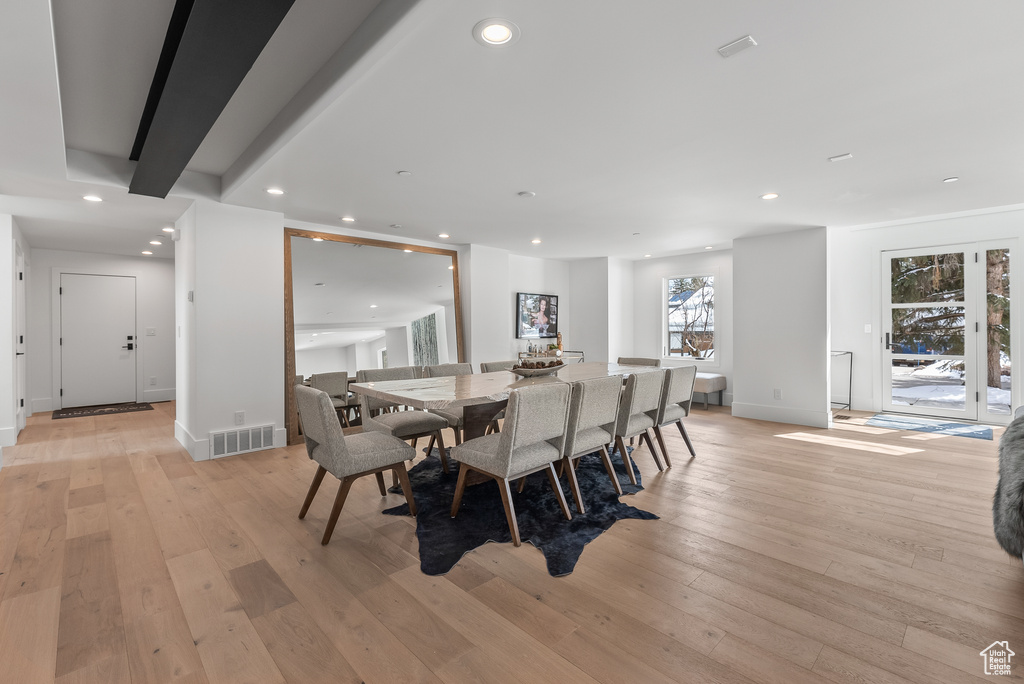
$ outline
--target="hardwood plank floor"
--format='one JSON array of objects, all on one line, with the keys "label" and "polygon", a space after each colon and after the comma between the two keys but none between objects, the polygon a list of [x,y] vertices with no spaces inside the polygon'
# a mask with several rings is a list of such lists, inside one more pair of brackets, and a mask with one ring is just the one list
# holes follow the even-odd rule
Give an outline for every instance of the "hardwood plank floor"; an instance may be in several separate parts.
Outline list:
[{"label": "hardwood plank floor", "polygon": [[647,489],[625,501],[660,515],[659,521],[622,520],[586,548],[573,575],[552,579],[538,549],[489,544],[470,553],[444,578],[420,573],[414,520],[380,514],[401,496],[381,497],[372,477],[356,481],[329,546],[319,544],[338,484],[329,477],[303,521],[296,516],[315,468],[301,445],[194,463],[173,438],[173,402],[146,412],[51,421],[49,414],[33,415],[15,447],[5,448],[0,489],[0,679],[21,682],[447,682],[724,682],[951,683],[984,680],[981,650],[996,640],[1024,649],[1024,564],[1002,552],[992,537],[990,503],[997,477],[996,442],[872,428],[861,413],[826,430],[731,418],[727,409],[696,410],[686,424],[699,456],[688,460],[679,433],[664,432],[676,466],[660,474],[643,446],[635,456]]}]

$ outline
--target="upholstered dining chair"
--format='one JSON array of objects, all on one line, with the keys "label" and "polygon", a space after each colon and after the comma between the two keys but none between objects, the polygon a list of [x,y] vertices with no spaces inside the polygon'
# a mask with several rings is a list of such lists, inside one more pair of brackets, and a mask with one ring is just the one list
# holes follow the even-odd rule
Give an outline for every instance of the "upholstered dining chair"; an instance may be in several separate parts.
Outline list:
[{"label": "upholstered dining chair", "polygon": [[697,368],[693,365],[669,368],[665,373],[665,381],[661,400],[653,429],[667,466],[671,468],[671,460],[660,427],[675,423],[692,457],[697,456],[682,420],[689,415],[693,394]]},{"label": "upholstered dining chair", "polygon": [[345,437],[330,397],[326,392],[298,385],[295,389],[298,411],[304,427],[303,433],[309,458],[317,462],[318,466],[298,517],[304,518],[327,471],[340,480],[339,489],[321,542],[324,546],[329,542],[353,482],[364,475],[375,475],[381,495],[387,496],[383,475],[384,470],[391,470],[401,485],[412,515],[416,515],[415,504],[405,462],[414,456],[414,449],[399,439],[380,432],[366,432]]},{"label": "upholstered dining chair", "polygon": [[[447,364],[431,365],[423,367],[424,377],[430,378],[472,375],[474,370],[471,363],[449,363]],[[428,409],[429,412],[440,416],[448,420],[448,425],[453,431],[456,446],[462,443],[462,431],[464,427],[464,412],[462,407],[454,407],[447,409]],[[427,449],[432,448],[433,437]]]},{"label": "upholstered dining chair", "polygon": [[568,384],[558,383],[533,386],[511,391],[506,411],[505,426],[502,432],[471,439],[453,449],[453,456],[459,463],[459,473],[451,511],[451,516],[456,518],[470,471],[496,479],[514,545],[520,546],[521,542],[515,511],[511,496],[510,481],[544,469],[566,519],[571,519],[571,514],[559,483],[553,464],[562,457],[569,403],[570,388]]},{"label": "upholstered dining chair", "polygon": [[311,388],[322,390],[328,394],[336,411],[347,427],[351,426],[349,421],[348,412],[351,405],[348,395],[348,372],[330,372],[311,375],[310,384]]},{"label": "upholstered dining chair", "polygon": [[509,371],[519,362],[516,360],[481,362],[480,367],[481,373],[497,372],[502,371]]},{"label": "upholstered dining chair", "polygon": [[656,358],[634,357],[619,357],[617,363],[621,365],[631,365],[644,366],[661,367],[661,360]]},{"label": "upholstered dining chair", "polygon": [[621,495],[622,491],[609,456],[606,445],[614,441],[614,433],[621,393],[621,379],[618,375],[573,382],[572,387],[563,458],[571,489],[579,512],[586,513],[574,471],[575,463],[583,455],[599,450],[606,470],[617,494]]},{"label": "upholstered dining chair", "polygon": [[[442,430],[448,427],[448,421],[444,417],[420,410],[394,410],[400,407],[394,403],[360,394],[359,398],[364,432],[371,431],[383,432],[403,440],[415,440],[421,437],[434,436],[438,444],[440,457],[444,471],[449,472],[447,455],[443,439]],[[361,370],[357,372],[357,382],[363,383],[396,380],[410,380],[418,377],[415,367],[407,366],[396,368]]]},{"label": "upholstered dining chair", "polygon": [[655,426],[661,399],[665,376],[663,371],[630,373],[626,380],[619,407],[614,433],[616,446],[621,455],[632,485],[637,484],[630,457],[623,442],[624,438],[638,436],[641,440],[646,442],[660,471],[665,470],[651,439],[648,430]]}]

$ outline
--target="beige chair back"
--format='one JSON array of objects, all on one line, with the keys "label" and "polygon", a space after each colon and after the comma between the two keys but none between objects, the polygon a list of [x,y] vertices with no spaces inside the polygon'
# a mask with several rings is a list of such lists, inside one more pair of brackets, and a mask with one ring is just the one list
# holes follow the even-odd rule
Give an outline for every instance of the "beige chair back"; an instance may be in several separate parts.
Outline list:
[{"label": "beige chair back", "polygon": [[310,387],[326,392],[329,396],[341,399],[346,399],[348,394],[348,372],[331,372],[329,373],[321,373],[312,375],[310,381]]},{"label": "beige chair back", "polygon": [[661,367],[661,360],[656,358],[634,357],[619,357],[617,363],[621,365],[629,365],[644,366]]},{"label": "beige chair back", "polygon": [[634,435],[654,425],[660,405],[665,376],[664,371],[634,372],[627,377],[619,409],[615,430],[617,436],[626,437]]},{"label": "beige chair back", "polygon": [[612,441],[622,389],[622,383],[619,375],[573,382],[563,455],[571,457],[589,452]]},{"label": "beige chair back", "polygon": [[480,365],[481,373],[504,371],[508,371],[518,363],[517,359],[505,361],[481,362]]},{"label": "beige chair back", "polygon": [[660,405],[657,416],[657,424],[661,425],[666,419],[666,410],[673,405],[677,405],[684,410],[685,416],[689,414],[694,388],[697,366],[690,365],[666,369],[666,376]]},{"label": "beige chair back", "polygon": [[451,363],[424,367],[424,377],[446,377],[468,375],[473,374],[473,369],[471,364],[467,363]]},{"label": "beige chair back", "polygon": [[303,434],[309,458],[315,461],[338,478],[348,475],[346,463],[349,459],[341,426],[332,402],[328,394],[321,390],[298,385],[295,389],[298,412],[301,419]]},{"label": "beige chair back", "polygon": [[515,473],[527,471],[558,459],[563,451],[570,395],[570,385],[562,383],[554,383],[522,388],[511,392],[495,460],[493,474],[505,477]]}]

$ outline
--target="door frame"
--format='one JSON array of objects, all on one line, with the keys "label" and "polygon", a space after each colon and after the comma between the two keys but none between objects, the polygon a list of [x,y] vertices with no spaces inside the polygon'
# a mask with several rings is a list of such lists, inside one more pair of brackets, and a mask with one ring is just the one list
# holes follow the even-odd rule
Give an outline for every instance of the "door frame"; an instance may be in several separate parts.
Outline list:
[{"label": "door frame", "polygon": [[[1021,403],[1020,372],[1017,367],[1020,347],[1020,316],[1024,307],[1017,289],[1022,279],[1016,275],[1020,258],[1015,258],[1019,240],[1013,236],[1003,239],[996,239],[880,250],[877,263],[880,269],[874,285],[880,288],[878,300],[881,306],[880,315],[878,362],[875,376],[880,384],[880,410],[893,413],[901,413],[1000,425],[1008,424],[1013,418],[1013,409]],[[977,393],[975,417],[967,417],[961,412],[945,409],[935,409],[929,413],[903,409],[912,407],[892,406],[891,401],[891,361],[893,356],[885,346],[884,333],[891,330],[891,258],[903,255],[947,253],[961,251],[965,254],[965,285],[964,304],[967,309],[973,306],[975,318],[970,318],[971,310],[965,311],[965,365],[974,355],[974,364],[966,367],[968,383],[965,387],[965,401],[972,391]],[[988,386],[981,380],[986,376],[987,360],[984,346],[987,342],[987,318],[981,312],[985,312],[987,294],[984,282],[984,266],[979,257],[989,249],[1010,249],[1011,345],[1011,406],[1009,415],[992,414],[987,411],[988,401],[980,399],[980,393]],[[968,256],[973,252],[979,255],[977,263]],[[947,357],[940,355],[930,355],[935,361]]]},{"label": "door frame", "polygon": [[[63,409],[61,391],[62,368],[60,339],[61,335],[61,314],[60,283],[62,274],[77,275],[130,277],[136,280],[135,314],[136,328],[139,320],[138,274],[134,272],[120,271],[116,269],[106,269],[102,272],[87,268],[77,268],[62,266],[53,266],[51,270],[51,377],[51,410]],[[135,391],[135,401],[139,402],[144,393],[143,362],[144,347],[136,329],[133,334],[136,342],[135,367],[136,384]]]},{"label": "door frame", "polygon": [[27,332],[27,279],[26,256],[19,243],[14,241],[15,274],[14,291],[14,347],[16,352],[14,373],[15,399],[15,437],[25,427],[27,418],[31,410],[28,395],[26,342]]}]

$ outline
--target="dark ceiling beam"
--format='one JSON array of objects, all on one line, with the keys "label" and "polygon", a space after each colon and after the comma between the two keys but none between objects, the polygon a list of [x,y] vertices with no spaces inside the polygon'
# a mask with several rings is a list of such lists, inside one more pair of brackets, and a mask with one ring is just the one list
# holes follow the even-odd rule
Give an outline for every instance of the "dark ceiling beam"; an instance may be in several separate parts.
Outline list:
[{"label": "dark ceiling beam", "polygon": [[[174,41],[177,45],[165,74],[161,75],[159,65],[150,93],[150,100],[154,100],[154,91],[159,90],[148,121],[144,113],[136,139],[133,155],[138,161],[129,189],[130,193],[164,198],[178,179],[292,5],[295,0],[178,0],[160,59],[162,65]],[[174,21],[181,23],[180,5],[192,5],[180,35],[175,35]],[[163,77],[162,89],[156,82]]]}]

